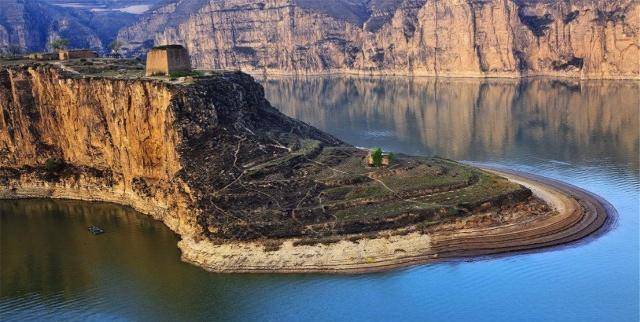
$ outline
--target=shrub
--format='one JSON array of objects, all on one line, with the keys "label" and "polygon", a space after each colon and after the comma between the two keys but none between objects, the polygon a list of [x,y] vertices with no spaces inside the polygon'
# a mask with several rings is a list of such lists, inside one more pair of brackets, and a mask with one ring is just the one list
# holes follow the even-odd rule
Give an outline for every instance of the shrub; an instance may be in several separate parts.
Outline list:
[{"label": "shrub", "polygon": [[270,252],[277,251],[281,248],[282,244],[282,241],[280,240],[265,240],[263,245],[265,253],[266,252]]},{"label": "shrub", "polygon": [[171,72],[169,75],[170,78],[174,78],[185,77],[189,76],[196,77],[203,76],[204,74],[203,72],[199,71],[190,71],[186,72],[182,71],[178,71],[180,72]]},{"label": "shrub", "polygon": [[46,160],[45,165],[45,170],[50,173],[57,172],[63,170],[66,164],[65,163],[61,158],[54,157]]},{"label": "shrub", "polygon": [[382,164],[382,158],[383,156],[381,148],[376,148],[372,151],[371,158],[372,156],[373,166],[378,167],[380,167]]},{"label": "shrub", "polygon": [[69,40],[62,38],[58,38],[50,42],[50,47],[56,51],[58,51],[66,49],[69,45]]}]

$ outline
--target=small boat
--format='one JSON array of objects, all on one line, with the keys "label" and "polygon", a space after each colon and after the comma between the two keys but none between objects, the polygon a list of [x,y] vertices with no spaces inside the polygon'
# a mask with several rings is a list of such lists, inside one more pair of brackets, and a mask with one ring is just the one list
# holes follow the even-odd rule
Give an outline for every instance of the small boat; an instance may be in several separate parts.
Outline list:
[{"label": "small boat", "polygon": [[101,234],[105,232],[104,230],[96,226],[92,226],[94,225],[90,226],[89,225],[88,230],[89,232],[95,235],[97,235]]}]

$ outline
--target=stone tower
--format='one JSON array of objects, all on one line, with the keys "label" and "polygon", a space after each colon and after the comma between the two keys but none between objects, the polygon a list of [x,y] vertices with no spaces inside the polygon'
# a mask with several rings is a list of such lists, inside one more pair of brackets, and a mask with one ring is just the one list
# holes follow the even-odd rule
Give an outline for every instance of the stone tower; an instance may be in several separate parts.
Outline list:
[{"label": "stone tower", "polygon": [[186,48],[180,45],[165,45],[152,48],[147,54],[146,67],[146,76],[166,76],[176,72],[191,72],[190,57]]}]

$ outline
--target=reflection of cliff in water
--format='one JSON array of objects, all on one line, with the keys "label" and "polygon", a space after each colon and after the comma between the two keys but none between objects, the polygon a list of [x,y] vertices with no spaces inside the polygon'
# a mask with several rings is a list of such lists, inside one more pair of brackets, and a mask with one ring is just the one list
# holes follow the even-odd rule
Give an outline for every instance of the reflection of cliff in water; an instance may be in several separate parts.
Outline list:
[{"label": "reflection of cliff in water", "polygon": [[309,77],[273,79],[264,82],[268,99],[285,113],[328,131],[353,144],[366,146],[377,145],[397,151],[420,154],[437,154],[456,159],[482,160],[491,157],[499,157],[515,150],[523,150],[523,154],[580,162],[594,156],[608,155],[618,161],[635,163],[639,145],[638,138],[640,93],[640,83],[619,81],[577,81],[544,79],[514,80],[447,79],[421,78],[406,79],[398,78]]},{"label": "reflection of cliff in water", "polygon": [[[213,306],[217,309],[205,312],[209,320],[230,321],[249,306],[260,310],[261,292],[255,292],[256,281],[241,275],[212,275],[195,266],[180,262],[180,253],[176,246],[178,237],[161,222],[136,212],[132,209],[112,204],[62,200],[0,200],[0,321],[5,316],[12,320],[156,320],[185,321],[203,320],[202,312]],[[105,229],[106,233],[95,236],[86,231],[88,225],[95,225]],[[246,302],[238,301],[236,294],[229,293],[229,289],[236,290]]]},{"label": "reflection of cliff in water", "polygon": [[[170,255],[162,256],[163,259],[175,260],[178,252],[175,246],[176,238],[173,233],[161,224],[128,208],[104,203],[91,203],[74,201],[36,200],[0,200],[1,251],[2,272],[1,270],[2,284],[0,298],[37,293],[43,297],[57,296],[67,299],[78,296],[78,292],[105,279],[114,281],[122,278],[121,273],[125,276],[146,276],[138,281],[147,281],[152,273],[164,269],[157,267],[158,248]],[[105,229],[107,233],[97,236],[91,235],[86,229],[91,225],[96,225]],[[111,271],[115,266],[113,261],[117,261],[120,266],[131,270],[125,271]],[[164,283],[171,280],[170,272],[164,271],[165,275]],[[148,234],[140,234],[143,230]],[[149,233],[155,238],[149,238]]]}]

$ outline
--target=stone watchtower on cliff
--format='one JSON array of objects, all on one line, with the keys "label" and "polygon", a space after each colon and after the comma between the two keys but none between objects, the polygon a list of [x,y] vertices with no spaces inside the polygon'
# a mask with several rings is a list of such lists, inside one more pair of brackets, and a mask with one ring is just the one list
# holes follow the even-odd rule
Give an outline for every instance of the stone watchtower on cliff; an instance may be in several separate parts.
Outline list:
[{"label": "stone watchtower on cliff", "polygon": [[190,61],[190,57],[186,48],[180,45],[165,45],[152,48],[147,54],[146,67],[146,76],[168,76],[173,73],[187,73],[192,71]]}]

